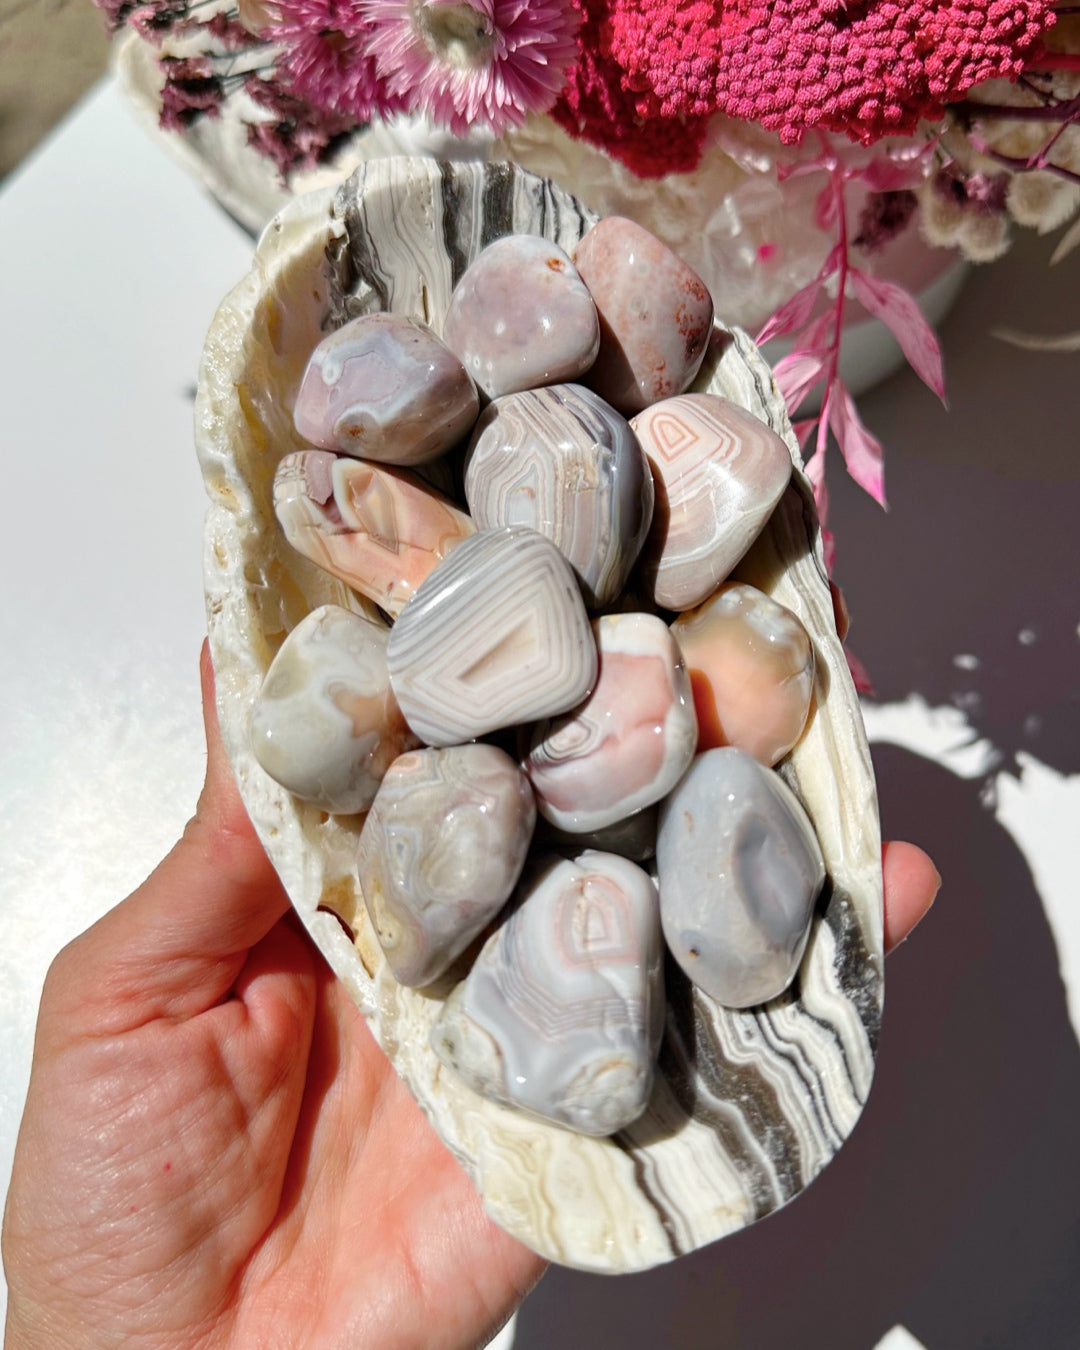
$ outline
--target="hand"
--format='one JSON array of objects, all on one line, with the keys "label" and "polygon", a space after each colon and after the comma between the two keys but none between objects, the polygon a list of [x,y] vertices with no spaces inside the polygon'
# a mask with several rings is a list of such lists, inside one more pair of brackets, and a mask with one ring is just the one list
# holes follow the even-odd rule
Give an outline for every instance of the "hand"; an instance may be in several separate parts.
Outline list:
[{"label": "hand", "polygon": [[[371,1347],[377,1350],[455,1350],[484,1345],[540,1276],[544,1263],[487,1219],[472,1185],[435,1135],[339,985],[310,946],[244,812],[220,741],[206,648],[202,666],[208,761],[205,788],[184,837],[142,887],[61,952],[50,969],[41,1003],[33,1068],[4,1221],[3,1251],[9,1286],[7,1349],[88,1347]],[[910,845],[892,844],[884,850],[887,943],[900,941],[928,908],[940,882],[926,854]]]}]

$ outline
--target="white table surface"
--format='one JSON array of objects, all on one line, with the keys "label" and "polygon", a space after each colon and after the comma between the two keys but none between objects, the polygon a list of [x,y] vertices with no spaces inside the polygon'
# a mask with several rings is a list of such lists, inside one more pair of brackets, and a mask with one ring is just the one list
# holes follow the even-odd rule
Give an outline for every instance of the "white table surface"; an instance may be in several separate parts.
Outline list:
[{"label": "white table surface", "polygon": [[[4,472],[8,510],[0,548],[6,634],[0,652],[0,1181],[5,1191],[29,1066],[36,1006],[50,957],[150,871],[184,826],[196,799],[203,765],[196,658],[204,628],[200,574],[203,495],[191,442],[191,399],[202,338],[217,302],[247,268],[251,243],[135,125],[110,84],[100,87],[0,192],[0,362],[8,425]],[[915,1064],[928,1034],[917,1018],[942,953],[969,949],[964,933],[949,939],[948,906],[977,890],[981,906],[1015,878],[979,873],[983,820],[1022,857],[1031,893],[1022,921],[1046,932],[1038,978],[1066,977],[1050,1015],[1070,1086],[1080,1082],[1075,1038],[1080,967],[1076,837],[1080,820],[1077,723],[1061,716],[1059,687],[1032,680],[1021,758],[995,766],[1000,747],[979,723],[980,695],[964,688],[974,654],[992,694],[996,637],[978,655],[971,606],[983,607],[983,632],[1012,625],[1007,640],[1033,650],[1032,661],[1073,662],[1071,700],[1077,687],[1077,572],[1061,566],[1076,550],[1059,548],[1050,561],[1009,556],[1015,586],[1041,616],[1030,630],[1002,600],[995,577],[971,578],[936,516],[965,497],[962,482],[1020,395],[1007,389],[1013,369],[1033,369],[986,336],[987,321],[1016,322],[1015,295],[1038,288],[1045,329],[1080,327],[1076,265],[1047,277],[1044,254],[1029,246],[1000,266],[1000,287],[980,272],[945,335],[955,419],[951,424],[908,375],[895,378],[862,405],[898,463],[907,450],[918,489],[886,518],[843,486],[836,492],[842,580],[867,613],[924,548],[947,549],[940,586],[911,570],[927,620],[907,641],[918,660],[894,659],[893,635],[872,616],[859,649],[887,698],[869,714],[874,738],[907,747],[932,767],[931,791],[898,750],[878,753],[883,799],[905,831],[932,842],[947,880],[939,911],[890,967],[901,996],[890,995],[886,1050],[871,1108],[894,1118],[901,1112],[904,1041]],[[861,1186],[858,1157],[781,1217],[659,1273],[617,1281],[553,1272],[526,1306],[517,1330],[518,1347],[711,1347],[728,1342],[748,1347],[874,1345],[960,1350],[969,1345],[1062,1347],[1054,1327],[1080,1308],[1053,1272],[1017,1274],[1009,1307],[1051,1310],[1035,1342],[1001,1318],[989,1324],[978,1310],[994,1291],[947,1288],[915,1264],[848,1320],[795,1308],[787,1322],[739,1297],[755,1280],[746,1263],[790,1242],[814,1246],[822,1225],[852,1210],[888,1251],[889,1235]],[[1045,429],[1033,415],[1029,434],[1066,438],[1061,451],[998,484],[998,505],[1046,490],[1061,512],[1046,528],[1075,531],[1078,477],[1076,363],[1044,356],[1039,400],[1059,399]],[[951,1243],[985,1230],[987,1198],[942,1188]],[[1046,1225],[1048,1250],[1076,1264],[1076,1226],[1069,1241],[1057,1206]],[[1041,640],[1065,614],[1072,640],[1044,656]],[[1024,418],[1012,418],[1010,454],[1029,457]],[[1050,754],[1037,733],[1052,712],[1063,731]],[[965,834],[943,832],[941,799],[963,817]],[[1002,1160],[1002,1189],[1026,1165],[1011,1149]],[[1042,1211],[1017,1205],[998,1219],[1029,1225]],[[985,522],[1008,551],[1013,533],[1001,517]],[[965,408],[982,408],[977,437]],[[1075,1180],[1066,1182],[1066,1206],[1078,1198]]]}]

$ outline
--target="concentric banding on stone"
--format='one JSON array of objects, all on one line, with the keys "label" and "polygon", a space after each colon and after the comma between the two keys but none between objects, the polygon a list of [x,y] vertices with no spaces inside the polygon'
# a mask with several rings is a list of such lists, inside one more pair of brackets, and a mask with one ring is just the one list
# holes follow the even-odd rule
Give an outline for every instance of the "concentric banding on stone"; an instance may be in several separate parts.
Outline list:
[{"label": "concentric banding on stone", "polygon": [[650,876],[626,858],[587,850],[573,859],[543,858],[530,865],[515,897],[512,913],[487,942],[467,976],[453,991],[432,1033],[432,1045],[442,1062],[482,1095],[589,1135],[607,1136],[631,1124],[644,1110],[652,1088],[655,1054],[663,1024],[663,964],[657,897]]},{"label": "concentric banding on stone", "polygon": [[270,667],[251,713],[252,748],[260,765],[279,785],[328,812],[351,813],[367,810],[389,765],[403,752],[419,744],[405,722],[391,689],[386,657],[388,630],[373,621],[329,604],[312,612],[289,634]]},{"label": "concentric banding on stone", "polygon": [[599,658],[599,671],[594,689],[582,705],[567,716],[538,725],[525,764],[542,816],[563,830],[584,832],[611,826],[667,795],[689,767],[697,746],[698,730],[689,678],[678,646],[668,626],[656,614],[628,613],[601,617],[593,626]]},{"label": "concentric banding on stone", "polygon": [[465,491],[472,517],[481,529],[523,524],[551,539],[573,566],[590,607],[599,607],[613,600],[620,592],[644,542],[653,514],[653,483],[650,469],[633,432],[623,417],[590,390],[575,384],[563,384],[500,397],[482,414],[470,443],[465,474]]},{"label": "concentric banding on stone", "polygon": [[[427,1045],[443,999],[401,987],[391,978],[355,881],[356,819],[325,816],[274,785],[256,765],[246,736],[249,709],[282,636],[317,604],[361,605],[356,594],[289,548],[272,513],[272,479],[279,448],[299,448],[289,411],[308,357],[326,330],[372,308],[391,308],[440,327],[454,282],[489,240],[507,232],[539,232],[569,251],[592,218],[558,188],[508,166],[380,159],[367,165],[338,190],[294,202],[264,233],[251,274],[227,297],[207,339],[196,412],[199,453],[210,497],[205,556],[209,624],[223,737],[249,814],[301,918],[451,1151],[476,1183],[488,1213],[518,1238],[557,1262],[602,1272],[641,1270],[713,1241],[782,1206],[820,1173],[855,1125],[870,1088],[882,1000],[881,873],[873,781],[859,711],[835,628],[809,483],[797,474],[736,573],[796,612],[811,634],[819,661],[816,713],[782,768],[814,823],[829,873],[829,897],[819,905],[796,986],[761,1010],[725,1010],[679,977],[668,990],[668,1020],[652,1096],[642,1118],[616,1136],[593,1139],[538,1122],[479,1098],[443,1067]],[[770,372],[745,333],[719,328],[695,387],[722,394],[768,421],[798,459],[794,440]]]},{"label": "concentric banding on stone", "polygon": [[454,291],[443,329],[444,340],[480,388],[491,398],[554,383],[572,380],[586,372],[595,359],[600,343],[599,320],[592,298],[566,253],[548,240],[534,235],[512,235],[493,241],[469,267]]},{"label": "concentric banding on stone", "polygon": [[418,749],[399,757],[388,769],[363,826],[358,848],[358,871],[369,916],[395,978],[405,986],[425,986],[440,977],[508,901],[524,865],[535,822],[534,799],[524,774],[505,752],[491,745],[474,744],[443,749]]},{"label": "concentric banding on stone", "polygon": [[644,552],[645,573],[652,583],[655,602],[665,609],[684,610],[702,602],[728,575],[758,535],[791,478],[789,449],[768,425],[729,400],[709,393],[689,393],[654,404],[631,421],[649,461],[656,483],[656,502],[651,533]]},{"label": "concentric banding on stone", "polygon": [[597,668],[596,648],[584,606],[570,567],[554,544],[534,531],[519,527],[481,532],[466,540],[424,583],[395,623],[387,649],[393,689],[410,727],[429,745],[442,746],[463,742],[503,727],[530,722],[572,708],[593,687]]}]

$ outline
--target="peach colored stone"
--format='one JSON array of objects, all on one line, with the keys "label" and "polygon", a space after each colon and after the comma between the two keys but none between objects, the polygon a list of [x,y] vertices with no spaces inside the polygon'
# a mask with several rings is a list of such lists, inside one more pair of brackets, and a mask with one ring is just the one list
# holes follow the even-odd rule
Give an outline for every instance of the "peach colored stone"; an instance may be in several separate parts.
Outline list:
[{"label": "peach colored stone", "polygon": [[430,572],[475,529],[468,515],[409,473],[321,451],[306,451],[286,455],[279,464],[274,483],[274,508],[289,543],[308,558],[396,616]]},{"label": "peach colored stone", "polygon": [[600,320],[600,347],[595,363],[583,381],[627,417],[658,400],[677,395],[690,385],[702,364],[713,322],[713,301],[704,283],[667,245],[631,220],[611,215],[598,222],[581,240],[574,255],[574,264],[593,297]]},{"label": "peach colored stone", "polygon": [[699,752],[728,744],[740,748],[768,767],[775,764],[795,746],[807,721],[813,687],[815,662],[812,644],[804,626],[795,614],[749,584],[734,582],[724,586],[698,608],[680,616],[671,627],[689,670],[699,728]]}]

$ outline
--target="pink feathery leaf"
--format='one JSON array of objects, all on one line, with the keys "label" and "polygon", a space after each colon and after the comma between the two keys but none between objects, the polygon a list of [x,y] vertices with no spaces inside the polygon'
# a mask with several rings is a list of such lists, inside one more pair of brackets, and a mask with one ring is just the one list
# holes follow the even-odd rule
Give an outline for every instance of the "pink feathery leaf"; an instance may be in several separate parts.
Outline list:
[{"label": "pink feathery leaf", "polygon": [[825,280],[839,265],[839,247],[830,252],[817,276],[799,290],[775,311],[757,335],[755,341],[759,345],[774,338],[785,335],[801,328],[809,321]]},{"label": "pink feathery leaf", "polygon": [[944,403],[945,389],[941,351],[937,338],[912,295],[900,285],[870,275],[856,268],[850,268],[849,273],[856,296],[865,308],[884,322],[895,336],[906,358],[916,373]]},{"label": "pink feathery leaf", "polygon": [[883,447],[862,423],[850,393],[841,381],[837,380],[832,390],[828,408],[828,419],[850,474],[881,506],[886,507],[884,487]]},{"label": "pink feathery leaf", "polygon": [[821,533],[823,556],[827,575],[832,576],[835,563],[835,536],[832,531],[822,528]]},{"label": "pink feathery leaf", "polygon": [[800,348],[781,358],[773,368],[773,375],[789,413],[794,414],[808,393],[821,378],[824,367],[823,357]]}]

